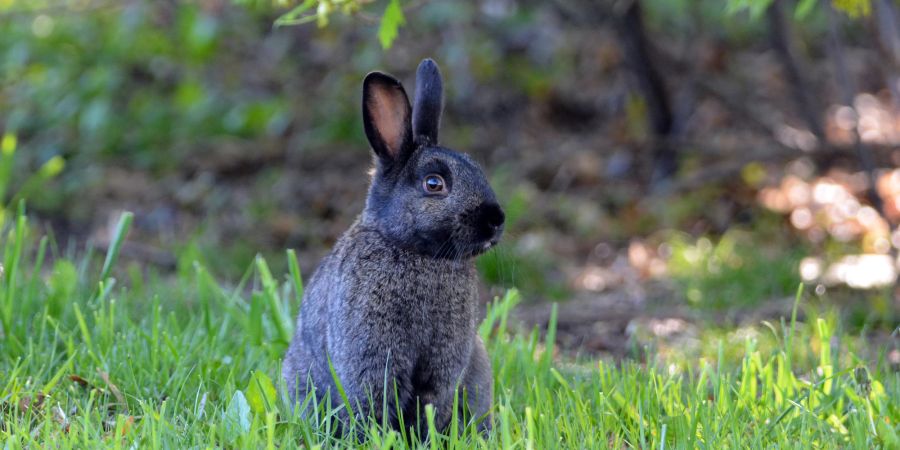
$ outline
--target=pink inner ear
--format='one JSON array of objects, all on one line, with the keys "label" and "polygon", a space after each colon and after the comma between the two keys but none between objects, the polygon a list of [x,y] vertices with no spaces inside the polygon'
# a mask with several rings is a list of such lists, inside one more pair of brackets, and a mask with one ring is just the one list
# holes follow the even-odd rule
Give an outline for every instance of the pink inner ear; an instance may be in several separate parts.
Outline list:
[{"label": "pink inner ear", "polygon": [[369,107],[375,127],[392,157],[398,156],[403,143],[405,127],[408,117],[408,106],[401,91],[395,88],[389,87],[375,89],[369,102]]}]

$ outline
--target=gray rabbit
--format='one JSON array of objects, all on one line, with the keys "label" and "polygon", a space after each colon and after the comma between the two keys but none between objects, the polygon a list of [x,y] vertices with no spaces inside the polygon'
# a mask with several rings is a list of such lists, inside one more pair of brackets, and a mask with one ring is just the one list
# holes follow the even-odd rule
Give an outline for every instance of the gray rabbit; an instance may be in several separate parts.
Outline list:
[{"label": "gray rabbit", "polygon": [[477,311],[475,257],[496,245],[502,235],[505,216],[481,168],[467,155],[437,145],[442,105],[442,79],[437,65],[428,58],[417,67],[415,106],[411,108],[402,83],[387,74],[372,71],[364,80],[362,105],[365,132],[375,154],[375,168],[364,211],[320,264],[306,288],[294,336],[283,362],[283,375],[292,401],[302,402],[311,389],[320,402],[329,397],[332,405],[343,404],[329,368],[333,368],[358,419],[371,413],[380,424],[383,419],[397,430],[402,416],[404,426],[423,425],[425,404],[434,405],[437,430],[445,429],[453,416],[454,391],[482,431],[491,427],[492,370],[484,345],[476,332]]}]

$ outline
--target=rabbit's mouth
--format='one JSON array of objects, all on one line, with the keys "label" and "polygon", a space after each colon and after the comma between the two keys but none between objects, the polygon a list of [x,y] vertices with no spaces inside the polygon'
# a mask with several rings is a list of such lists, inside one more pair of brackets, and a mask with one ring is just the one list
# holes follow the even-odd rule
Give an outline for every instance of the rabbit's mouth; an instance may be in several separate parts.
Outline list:
[{"label": "rabbit's mouth", "polygon": [[499,244],[501,231],[494,236],[487,240],[478,242],[470,246],[469,252],[470,257],[475,257],[487,252]]},{"label": "rabbit's mouth", "polygon": [[498,237],[490,239],[490,240],[483,244],[482,248],[485,252],[498,245],[499,241],[499,235]]},{"label": "rabbit's mouth", "polygon": [[472,256],[477,256],[484,253],[488,251],[496,245],[496,241],[489,241],[479,246],[475,246]]}]

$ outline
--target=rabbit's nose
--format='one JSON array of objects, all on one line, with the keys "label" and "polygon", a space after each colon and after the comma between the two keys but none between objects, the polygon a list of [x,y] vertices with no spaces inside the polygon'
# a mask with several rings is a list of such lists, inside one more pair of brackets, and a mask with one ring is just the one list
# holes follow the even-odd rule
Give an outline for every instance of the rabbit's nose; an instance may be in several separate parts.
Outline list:
[{"label": "rabbit's nose", "polygon": [[503,226],[505,219],[505,214],[498,204],[493,202],[486,202],[481,205],[482,217],[485,223],[494,230],[496,230]]}]

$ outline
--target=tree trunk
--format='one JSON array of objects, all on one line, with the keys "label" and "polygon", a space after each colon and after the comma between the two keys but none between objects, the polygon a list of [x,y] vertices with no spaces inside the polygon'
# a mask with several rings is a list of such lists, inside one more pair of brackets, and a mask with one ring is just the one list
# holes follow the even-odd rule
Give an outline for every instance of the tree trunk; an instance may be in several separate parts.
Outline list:
[{"label": "tree trunk", "polygon": [[769,26],[769,36],[771,45],[775,51],[784,70],[791,93],[802,117],[811,131],[821,142],[825,142],[825,135],[821,117],[821,106],[816,102],[811,94],[809,80],[804,79],[803,73],[808,72],[801,69],[801,62],[797,58],[789,21],[787,20],[782,0],[773,0],[766,13]]},{"label": "tree trunk", "polygon": [[666,181],[678,171],[678,156],[675,147],[667,143],[674,130],[674,122],[669,93],[662,76],[651,57],[640,2],[634,0],[627,3],[616,16],[616,28],[626,64],[633,77],[637,88],[646,103],[651,127],[654,139],[654,160],[651,184],[657,185]]}]

